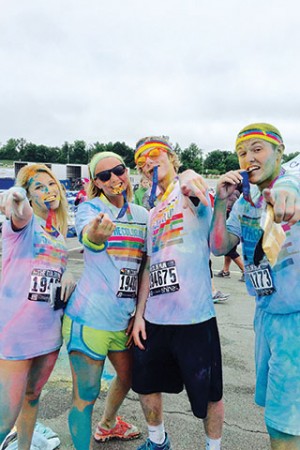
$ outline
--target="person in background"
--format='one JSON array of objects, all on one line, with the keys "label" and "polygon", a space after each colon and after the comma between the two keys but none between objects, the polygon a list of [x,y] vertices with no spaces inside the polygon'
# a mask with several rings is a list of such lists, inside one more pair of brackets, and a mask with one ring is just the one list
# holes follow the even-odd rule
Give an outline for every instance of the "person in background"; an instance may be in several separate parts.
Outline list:
[{"label": "person in background", "polygon": [[[38,409],[40,394],[52,371],[62,344],[61,327],[62,307],[74,287],[74,280],[65,273],[67,258],[67,249],[65,239],[67,228],[67,202],[61,185],[51,170],[43,164],[34,164],[23,167],[18,174],[15,187],[0,195],[0,208],[7,218],[3,225],[2,234],[3,253],[2,258],[2,271],[0,287],[0,443],[5,447],[5,440],[13,426],[17,423],[18,441],[18,448],[24,450],[30,449]],[[61,294],[57,296],[58,289],[61,285]]]},{"label": "person in background", "polygon": [[128,345],[136,303],[139,273],[143,265],[146,248],[146,228],[148,213],[144,208],[131,202],[133,196],[128,171],[121,156],[112,152],[102,152],[94,155],[89,165],[90,176],[89,199],[80,205],[76,217],[76,228],[79,239],[84,246],[84,270],[66,309],[63,326],[63,333],[69,355],[73,382],[73,401],[69,415],[69,426],[75,450],[86,450],[92,447],[91,419],[94,405],[100,391],[101,378],[106,357],[108,357],[116,372],[107,395],[103,416],[97,426],[94,437],[97,442],[104,442],[113,439],[127,440],[137,438],[140,434],[137,427],[121,419],[117,414],[120,407],[131,386],[132,380],[132,352]]},{"label": "person in background", "polygon": [[138,189],[135,190],[134,195],[134,203],[141,206],[144,206],[143,201],[145,194],[149,189],[150,185],[149,181],[146,177],[142,175],[140,181],[140,183]]},{"label": "person in background", "polygon": [[81,181],[81,188],[78,192],[74,201],[74,205],[77,206],[81,203],[87,200],[87,192],[89,184],[89,179],[87,178],[82,178]]},{"label": "person in background", "polygon": [[[230,278],[230,266],[232,261],[238,266],[241,271],[241,278],[238,280],[243,282],[245,281],[244,272],[244,266],[243,261],[240,255],[237,251],[237,246],[236,246],[227,253],[224,257],[224,263],[223,268],[214,276],[222,278]],[[241,194],[241,184],[231,194],[228,198],[227,202],[227,206],[226,215],[228,219],[231,211],[234,204]]]},{"label": "person in background", "polygon": [[[183,178],[189,175],[189,170],[180,175],[180,181],[177,174],[180,162],[167,137],[154,137],[143,138],[136,144],[135,161],[140,171],[152,181],[152,194],[149,199],[155,203],[150,212],[148,224],[148,257],[139,288],[138,302],[133,332],[135,344],[134,353],[133,390],[138,393],[148,427],[149,438],[137,450],[171,450],[171,443],[164,427],[163,416],[162,393],[180,393],[185,385],[194,416],[203,419],[207,440],[206,449],[219,450],[224,416],[222,397],[222,373],[220,344],[212,296],[212,291],[209,267],[209,229],[211,217],[211,209],[205,184],[202,178],[197,182],[185,182]],[[153,196],[158,188],[159,194],[156,202]]]},{"label": "person in background", "polygon": [[[273,125],[265,123],[255,123],[244,127],[238,134],[236,141],[236,149],[241,170],[231,171],[221,176],[218,182],[211,233],[211,245],[214,255],[224,255],[241,241],[245,267],[245,279],[249,294],[256,296],[256,308],[254,321],[255,337],[256,385],[255,400],[258,405],[265,407],[265,421],[273,450],[300,450],[300,444],[300,267],[300,180],[285,172],[281,165],[284,146],[281,134]],[[226,207],[229,196],[242,183],[243,195],[235,203],[226,222]],[[265,226],[270,230],[265,233]]]}]

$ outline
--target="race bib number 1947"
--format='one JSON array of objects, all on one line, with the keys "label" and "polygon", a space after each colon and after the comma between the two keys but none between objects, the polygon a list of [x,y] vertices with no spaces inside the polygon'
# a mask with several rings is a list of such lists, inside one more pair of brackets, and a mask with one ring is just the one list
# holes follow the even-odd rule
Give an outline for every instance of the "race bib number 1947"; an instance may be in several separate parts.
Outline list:
[{"label": "race bib number 1947", "polygon": [[150,269],[150,296],[153,296],[161,294],[165,294],[177,291],[180,289],[179,281],[175,261],[173,260],[169,260],[155,264],[153,264]]},{"label": "race bib number 1947", "polygon": [[34,301],[45,302],[50,302],[51,298],[51,294],[54,285],[59,283],[61,279],[61,273],[55,270],[41,269],[36,268],[32,270],[31,279],[30,289],[28,295],[28,300]]}]

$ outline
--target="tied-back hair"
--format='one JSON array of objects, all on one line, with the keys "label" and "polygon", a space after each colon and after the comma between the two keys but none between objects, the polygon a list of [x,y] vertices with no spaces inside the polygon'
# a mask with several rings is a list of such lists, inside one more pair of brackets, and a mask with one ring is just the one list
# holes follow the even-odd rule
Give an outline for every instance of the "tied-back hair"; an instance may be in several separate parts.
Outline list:
[{"label": "tied-back hair", "polygon": [[33,164],[22,167],[18,173],[16,180],[16,186],[23,187],[26,191],[28,197],[29,190],[30,180],[35,174],[40,173],[47,173],[55,182],[57,184],[60,196],[60,201],[59,206],[55,212],[56,212],[55,226],[64,237],[67,233],[68,223],[68,203],[66,198],[65,191],[62,186],[60,182],[51,170],[44,164]]},{"label": "tied-back hair", "polygon": [[[102,194],[105,195],[105,194],[102,189],[98,188],[95,184],[94,179],[92,175],[89,166],[89,172],[90,182],[88,186],[88,188],[87,195],[89,199],[92,199],[98,197]],[[130,180],[129,175],[127,175],[128,177],[128,184],[126,189],[127,201],[131,202],[133,198],[133,189]]]}]

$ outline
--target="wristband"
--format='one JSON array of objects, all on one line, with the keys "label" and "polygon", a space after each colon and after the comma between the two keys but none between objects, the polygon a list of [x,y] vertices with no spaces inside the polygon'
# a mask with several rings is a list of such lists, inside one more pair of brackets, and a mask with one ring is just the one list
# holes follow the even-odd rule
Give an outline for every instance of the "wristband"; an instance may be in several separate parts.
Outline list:
[{"label": "wristband", "polygon": [[107,247],[107,242],[102,243],[100,244],[96,244],[92,242],[88,239],[88,237],[87,233],[84,233],[82,237],[82,241],[83,245],[89,249],[94,252],[100,252],[104,251]]}]

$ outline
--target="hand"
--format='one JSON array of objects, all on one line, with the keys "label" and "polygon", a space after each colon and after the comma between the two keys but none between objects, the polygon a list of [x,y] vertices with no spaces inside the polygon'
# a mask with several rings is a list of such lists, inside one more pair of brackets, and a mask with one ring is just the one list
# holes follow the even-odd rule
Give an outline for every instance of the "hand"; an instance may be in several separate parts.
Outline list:
[{"label": "hand", "polygon": [[208,206],[209,203],[206,197],[206,194],[208,187],[205,181],[202,176],[198,174],[194,171],[189,169],[180,174],[179,178],[182,194],[189,197],[196,197],[200,200],[203,205]]},{"label": "hand", "polygon": [[223,200],[227,199],[234,191],[237,187],[242,181],[242,177],[240,173],[240,169],[235,171],[230,171],[220,177],[217,184],[216,191],[216,195],[218,199]]},{"label": "hand", "polygon": [[145,322],[144,318],[140,316],[136,316],[135,319],[133,328],[132,335],[135,345],[137,345],[141,350],[145,350],[145,348],[143,344],[142,343],[141,338],[145,341],[147,338],[145,328]]},{"label": "hand", "polygon": [[300,201],[299,192],[293,189],[286,188],[282,186],[277,188],[276,189],[276,185],[271,189],[264,189],[263,194],[265,201],[273,206],[274,216],[274,220],[276,223],[287,222],[288,225],[291,226],[300,220]]},{"label": "hand", "polygon": [[132,333],[135,317],[133,315],[129,321],[128,326],[126,330],[126,335],[129,336],[127,341],[126,343],[126,347],[130,348],[132,346],[133,342],[133,338]]},{"label": "hand", "polygon": [[67,301],[76,287],[76,282],[72,273],[65,271],[62,276],[61,281],[61,301],[67,302]]},{"label": "hand", "polygon": [[0,194],[0,211],[5,214],[6,218],[11,218],[12,214],[19,218],[23,218],[25,205],[26,203],[29,205],[28,199],[27,198],[25,189],[18,187],[13,187],[8,190]]},{"label": "hand", "polygon": [[96,244],[100,244],[105,242],[112,234],[116,227],[116,226],[112,221],[109,216],[105,213],[99,213],[90,223],[87,229],[87,233],[88,239],[92,242]]}]

